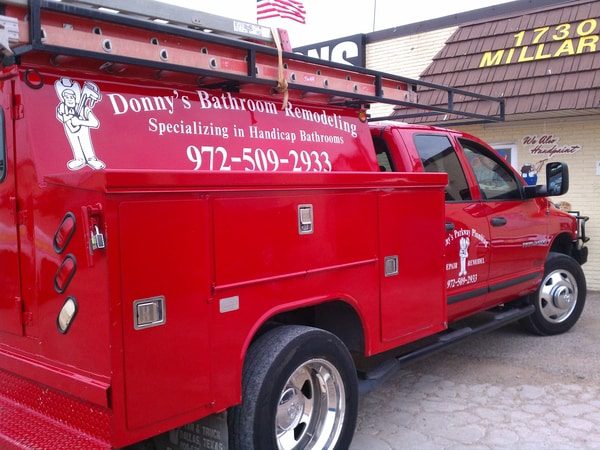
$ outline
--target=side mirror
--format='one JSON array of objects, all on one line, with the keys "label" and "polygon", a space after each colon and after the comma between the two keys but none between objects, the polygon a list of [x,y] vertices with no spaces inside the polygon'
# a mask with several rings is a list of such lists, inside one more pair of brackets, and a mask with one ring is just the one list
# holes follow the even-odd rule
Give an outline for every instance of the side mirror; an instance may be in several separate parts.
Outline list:
[{"label": "side mirror", "polygon": [[565,194],[568,190],[569,186],[569,178],[568,167],[565,163],[557,162],[551,162],[546,165],[546,185],[524,186],[523,189],[524,198],[532,198],[550,196],[557,196]]},{"label": "side mirror", "polygon": [[557,196],[565,194],[568,190],[569,186],[569,178],[568,167],[565,163],[557,162],[551,162],[546,165],[546,195],[551,196]]}]

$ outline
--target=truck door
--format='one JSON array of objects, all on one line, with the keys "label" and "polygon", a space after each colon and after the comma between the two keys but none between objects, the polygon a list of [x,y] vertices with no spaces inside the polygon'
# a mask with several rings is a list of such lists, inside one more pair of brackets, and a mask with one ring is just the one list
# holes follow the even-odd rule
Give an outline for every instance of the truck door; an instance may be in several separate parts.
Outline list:
[{"label": "truck door", "polygon": [[491,244],[490,291],[493,298],[501,298],[516,297],[526,287],[535,282],[543,268],[549,242],[545,207],[535,199],[522,199],[521,182],[499,157],[478,143],[462,138],[459,141],[479,186],[480,194],[490,224]]},{"label": "truck door", "polygon": [[445,193],[446,207],[445,262],[449,318],[452,319],[478,309],[487,299],[490,256],[490,232],[484,205],[473,200],[471,191],[464,171],[456,151],[449,137],[443,133],[426,132],[413,134],[413,141],[416,151],[426,172],[447,172],[449,180]]},{"label": "truck door", "polygon": [[10,117],[8,108],[3,105],[0,109],[0,288],[0,331],[19,335],[23,333],[21,322],[21,304],[18,237],[16,222],[16,205],[15,168],[12,133],[7,131],[12,130],[11,121],[6,121],[4,117]]}]

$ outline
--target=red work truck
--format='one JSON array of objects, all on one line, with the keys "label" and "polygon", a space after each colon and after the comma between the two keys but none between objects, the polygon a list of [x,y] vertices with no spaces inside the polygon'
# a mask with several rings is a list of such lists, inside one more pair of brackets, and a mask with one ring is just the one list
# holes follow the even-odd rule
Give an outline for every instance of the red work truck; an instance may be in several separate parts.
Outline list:
[{"label": "red work truck", "polygon": [[[587,260],[583,219],[558,210],[546,196],[563,194],[568,188],[567,166],[555,161],[546,166],[546,186],[530,186],[485,143],[465,133],[392,121],[368,121],[365,105],[374,101],[395,104],[400,111],[417,108],[477,120],[502,120],[502,109],[485,117],[446,106],[419,105],[414,83],[392,75],[318,61],[281,50],[284,43],[254,25],[231,22],[230,34],[251,32],[253,40],[274,39],[275,47],[205,32],[204,15],[150,2],[129,2],[125,15],[67,2],[3,1],[1,45],[4,53],[0,82],[0,283],[0,440],[2,448],[107,448],[133,445],[180,449],[343,449],[349,446],[354,430],[359,390],[370,388],[401,364],[471,336],[519,320],[534,333],[545,335],[567,332],[577,321],[585,304],[586,287],[581,265]],[[494,99],[427,84],[426,88],[494,103]],[[115,9],[119,2],[105,0],[101,5]],[[477,314],[477,325],[465,323]]]}]

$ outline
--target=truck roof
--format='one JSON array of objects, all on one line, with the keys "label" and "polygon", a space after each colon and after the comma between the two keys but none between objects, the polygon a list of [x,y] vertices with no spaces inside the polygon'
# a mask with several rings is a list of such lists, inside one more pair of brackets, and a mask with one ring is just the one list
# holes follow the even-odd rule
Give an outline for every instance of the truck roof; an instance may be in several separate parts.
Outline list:
[{"label": "truck roof", "polygon": [[413,129],[427,131],[439,131],[461,135],[469,135],[461,131],[455,130],[450,128],[431,125],[420,124],[389,120],[383,120],[381,121],[370,122],[370,127],[376,129],[392,128],[407,129]]},{"label": "truck roof", "polygon": [[380,121],[370,123],[371,130],[397,129],[404,130],[415,130],[423,132],[440,132],[450,134],[458,138],[465,138],[469,140],[477,142],[483,146],[493,150],[487,143],[476,136],[466,132],[449,128],[431,125],[417,124],[396,121],[388,120]]}]

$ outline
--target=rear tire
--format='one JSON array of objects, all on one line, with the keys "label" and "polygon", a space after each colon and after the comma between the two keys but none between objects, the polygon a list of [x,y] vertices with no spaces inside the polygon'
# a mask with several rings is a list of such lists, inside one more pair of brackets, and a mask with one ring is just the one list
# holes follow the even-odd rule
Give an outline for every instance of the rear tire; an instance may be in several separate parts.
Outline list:
[{"label": "rear tire", "polygon": [[304,326],[282,326],[265,333],[250,347],[244,366],[242,385],[242,403],[228,412],[229,445],[232,450],[254,450],[347,449],[351,443],[356,422],[358,399],[356,370],[347,348],[336,336],[326,331]]},{"label": "rear tire", "polygon": [[546,262],[543,279],[536,293],[531,295],[530,300],[535,307],[535,312],[521,321],[527,330],[537,335],[552,335],[564,333],[573,327],[578,320],[584,308],[586,297],[586,281],[581,266],[572,257],[559,253],[550,252]]}]

